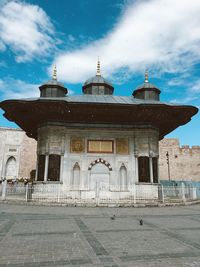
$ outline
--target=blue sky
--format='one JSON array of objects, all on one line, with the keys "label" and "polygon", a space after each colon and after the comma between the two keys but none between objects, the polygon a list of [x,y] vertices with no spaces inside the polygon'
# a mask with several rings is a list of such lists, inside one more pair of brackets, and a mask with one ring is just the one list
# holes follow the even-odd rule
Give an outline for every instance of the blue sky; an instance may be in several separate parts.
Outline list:
[{"label": "blue sky", "polygon": [[[22,98],[39,96],[38,86],[50,79],[53,65],[56,64],[58,73],[58,79],[63,82],[72,94],[80,94],[84,81],[95,74],[97,58],[100,57],[102,74],[115,85],[115,95],[131,95],[134,89],[143,82],[145,69],[149,69],[149,80],[162,90],[161,101],[200,106],[200,0],[191,1],[185,0],[95,0],[61,0],[57,1],[43,0],[12,1],[0,0],[0,100],[11,98]],[[200,145],[200,114],[197,114],[188,125],[180,127],[166,137],[176,137],[180,139],[181,144]],[[4,119],[1,111],[0,126],[16,127],[14,124]]]}]

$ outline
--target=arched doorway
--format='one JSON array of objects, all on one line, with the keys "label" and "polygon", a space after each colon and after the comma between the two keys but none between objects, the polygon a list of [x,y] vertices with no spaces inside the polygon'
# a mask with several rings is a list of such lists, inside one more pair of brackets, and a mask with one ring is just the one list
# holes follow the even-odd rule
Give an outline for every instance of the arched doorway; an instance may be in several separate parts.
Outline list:
[{"label": "arched doorway", "polygon": [[16,159],[12,156],[9,158],[8,159],[6,163],[5,174],[5,175],[7,179],[12,179],[16,178],[17,174],[17,172]]},{"label": "arched doorway", "polygon": [[99,189],[104,191],[108,191],[109,189],[110,170],[112,170],[112,169],[109,163],[101,159],[100,159],[90,164],[92,165],[89,166],[90,174],[90,190],[95,191],[99,191]]}]

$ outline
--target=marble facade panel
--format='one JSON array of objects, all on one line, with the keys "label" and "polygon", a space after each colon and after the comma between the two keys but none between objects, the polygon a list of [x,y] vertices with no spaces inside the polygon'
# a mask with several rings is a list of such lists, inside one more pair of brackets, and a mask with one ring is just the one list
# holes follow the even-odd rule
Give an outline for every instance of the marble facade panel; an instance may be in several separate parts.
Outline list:
[{"label": "marble facade panel", "polygon": [[[39,136],[38,149],[38,153],[48,153],[63,154],[63,162],[61,171],[62,183],[69,188],[73,189],[72,186],[73,177],[76,177],[74,173],[73,169],[76,164],[80,165],[79,190],[89,190],[91,184],[92,168],[88,166],[93,166],[95,161],[102,160],[106,162],[110,165],[112,170],[109,170],[109,185],[111,190],[116,191],[120,191],[120,181],[126,181],[126,185],[121,185],[128,188],[138,182],[137,160],[137,156],[144,155],[148,156],[153,153],[157,153],[158,132],[156,130],[148,129],[139,129],[123,131],[111,129],[107,130],[85,129],[70,129],[63,126],[48,126],[40,128],[38,132]],[[111,140],[113,143],[113,153],[88,153],[87,148],[88,140]],[[101,175],[105,175],[102,172]],[[121,174],[120,171],[122,167]]]}]

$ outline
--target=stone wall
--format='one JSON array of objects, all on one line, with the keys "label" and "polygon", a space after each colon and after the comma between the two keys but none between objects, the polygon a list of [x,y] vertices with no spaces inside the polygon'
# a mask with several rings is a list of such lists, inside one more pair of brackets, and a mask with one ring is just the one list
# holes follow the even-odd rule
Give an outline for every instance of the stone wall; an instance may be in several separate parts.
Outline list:
[{"label": "stone wall", "polygon": [[26,177],[29,178],[30,176],[30,171],[36,168],[36,150],[37,142],[33,139],[27,137],[24,131],[17,129],[0,127],[0,173],[1,177],[5,177],[13,179],[14,178]]},{"label": "stone wall", "polygon": [[30,172],[37,169],[36,168],[37,154],[36,152],[37,148],[37,143],[34,139],[27,137],[27,136],[24,132],[23,140],[21,145],[20,158],[19,177],[30,177]]},{"label": "stone wall", "polygon": [[[169,173],[170,171],[170,180],[174,180],[200,181],[200,146],[194,146],[190,147],[186,145],[180,147],[179,140],[175,138],[166,138],[159,142],[159,176],[160,180],[169,180]],[[168,170],[167,159],[166,155],[167,151],[169,155],[169,171]]]}]

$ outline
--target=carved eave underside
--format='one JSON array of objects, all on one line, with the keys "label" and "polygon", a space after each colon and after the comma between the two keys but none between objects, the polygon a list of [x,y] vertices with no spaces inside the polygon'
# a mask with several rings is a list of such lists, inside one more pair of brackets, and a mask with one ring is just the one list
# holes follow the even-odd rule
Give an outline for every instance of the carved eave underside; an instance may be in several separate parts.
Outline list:
[{"label": "carved eave underside", "polygon": [[109,125],[110,127],[113,125],[120,125],[126,127],[126,125],[133,126],[138,126],[145,125],[158,128],[160,133],[160,139],[181,125],[183,125],[190,121],[192,116],[198,112],[198,109],[192,106],[175,106],[164,104],[136,104],[132,105],[120,104],[83,103],[77,102],[68,102],[60,100],[36,100],[32,101],[20,100],[7,100],[0,103],[0,107],[5,111],[4,115],[7,119],[16,123],[26,132],[28,136],[37,139],[37,128],[41,125],[48,122],[53,122],[69,124],[85,124],[89,126],[92,125]]}]

